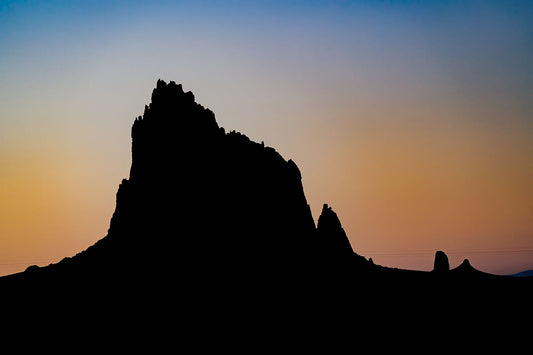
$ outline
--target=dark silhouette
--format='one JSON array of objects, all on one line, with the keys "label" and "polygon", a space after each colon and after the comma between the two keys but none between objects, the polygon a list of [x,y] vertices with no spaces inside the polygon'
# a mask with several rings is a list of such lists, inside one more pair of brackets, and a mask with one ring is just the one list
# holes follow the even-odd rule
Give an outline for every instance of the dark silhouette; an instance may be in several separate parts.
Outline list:
[{"label": "dark silhouette", "polygon": [[116,196],[116,206],[107,235],[83,252],[46,267],[31,266],[24,272],[0,278],[0,298],[10,311],[34,315],[43,312],[73,316],[83,320],[83,315],[107,320],[112,318],[123,327],[146,333],[167,326],[183,327],[192,333],[205,331],[205,325],[216,327],[218,333],[261,334],[273,323],[278,329],[306,331],[342,326],[372,333],[378,328],[387,329],[386,320],[401,319],[408,323],[414,321],[422,330],[426,315],[444,311],[451,313],[483,311],[483,305],[491,304],[492,314],[509,306],[518,299],[525,300],[532,296],[532,280],[528,278],[499,277],[476,271],[467,261],[451,271],[446,255],[439,251],[435,257],[435,273],[394,269],[377,265],[354,252],[335,212],[325,203],[316,227],[303,190],[301,172],[292,160],[285,161],[274,149],[252,141],[242,134],[219,127],[212,112],[196,103],[192,93],[183,91],[180,85],[159,80],[143,116],[136,118],[132,128],[132,161],[129,179],[122,180]]},{"label": "dark silhouette", "polygon": [[434,268],[433,272],[445,272],[450,270],[450,268],[448,258],[446,254],[442,251],[437,251],[435,255]]},{"label": "dark silhouette", "polygon": [[322,252],[325,254],[330,254],[340,257],[338,258],[349,257],[354,253],[344,230],[341,225],[336,213],[326,203],[323,206],[322,212],[318,220],[317,227],[317,233],[320,239],[323,248]]}]

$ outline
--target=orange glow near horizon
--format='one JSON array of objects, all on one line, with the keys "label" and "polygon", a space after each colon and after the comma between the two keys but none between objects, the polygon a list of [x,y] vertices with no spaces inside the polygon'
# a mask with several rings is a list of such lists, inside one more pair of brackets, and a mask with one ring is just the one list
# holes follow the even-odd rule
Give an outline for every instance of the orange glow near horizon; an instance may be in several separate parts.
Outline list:
[{"label": "orange glow near horizon", "polygon": [[[82,181],[75,180],[78,174],[72,171],[73,166],[65,164],[65,158],[58,149],[38,150],[12,146],[9,154],[0,154],[3,170],[0,176],[0,233],[2,244],[0,251],[0,265],[1,275],[22,271],[28,266],[35,264],[42,266],[60,261],[64,257],[71,256],[93,244],[95,240],[104,236],[112,212],[112,208],[102,209],[100,191],[94,191]],[[109,200],[114,199],[110,192]]]},{"label": "orange glow near horizon", "polygon": [[[332,158],[327,164],[330,174],[329,201],[338,213],[352,243],[354,250],[378,262],[393,266],[430,270],[434,252],[441,249],[458,255],[450,257],[456,266],[462,261],[461,257],[468,258],[480,267],[498,273],[506,273],[503,261],[505,254],[515,253],[513,260],[531,260],[530,236],[533,232],[531,221],[533,216],[533,164],[529,152],[533,151],[533,145],[529,138],[531,133],[515,127],[500,127],[496,130],[479,125],[474,128],[451,129],[433,122],[430,130],[416,127],[360,127],[352,139],[345,137],[340,140],[351,142],[328,151]],[[402,254],[414,256],[403,265],[398,257]],[[425,258],[415,262],[418,253]],[[304,183],[310,179],[304,175]]]}]

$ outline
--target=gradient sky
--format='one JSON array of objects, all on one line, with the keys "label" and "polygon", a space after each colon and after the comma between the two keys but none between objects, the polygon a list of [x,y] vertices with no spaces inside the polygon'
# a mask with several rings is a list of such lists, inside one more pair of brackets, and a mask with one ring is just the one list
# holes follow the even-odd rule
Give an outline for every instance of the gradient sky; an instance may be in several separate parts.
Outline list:
[{"label": "gradient sky", "polygon": [[466,257],[479,269],[503,275],[533,268],[533,1],[300,1],[0,1],[0,275],[21,271],[31,264],[46,265],[79,252],[106,235],[120,181],[128,176],[131,159],[130,127],[135,117],[141,115],[158,78],[176,81],[194,93],[198,102],[214,111],[219,124],[229,130],[237,130],[274,148],[300,166],[306,195],[316,221],[323,203],[329,203],[339,216],[355,251],[383,265],[431,271],[435,250],[445,250],[454,268]]}]

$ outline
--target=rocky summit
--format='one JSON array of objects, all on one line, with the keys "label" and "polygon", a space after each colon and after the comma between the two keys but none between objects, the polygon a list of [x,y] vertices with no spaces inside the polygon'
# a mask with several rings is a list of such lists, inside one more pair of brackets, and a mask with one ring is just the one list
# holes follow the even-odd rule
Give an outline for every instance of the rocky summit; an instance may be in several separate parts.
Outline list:
[{"label": "rocky summit", "polygon": [[33,319],[44,312],[54,319],[78,319],[77,326],[91,319],[115,329],[132,329],[143,334],[158,329],[181,329],[204,337],[219,334],[226,336],[259,334],[268,336],[261,341],[286,340],[282,337],[268,337],[270,325],[285,331],[331,329],[335,324],[350,327],[350,334],[361,334],[364,329],[375,336],[390,328],[385,323],[389,321],[423,325],[426,315],[444,312],[450,317],[464,311],[482,313],[488,305],[493,310],[506,310],[512,298],[514,306],[531,299],[533,287],[531,278],[500,277],[478,272],[466,262],[451,271],[447,256],[439,250],[435,257],[435,272],[404,270],[376,265],[354,251],[337,215],[326,203],[316,226],[304,193],[301,172],[292,160],[286,160],[273,148],[254,142],[239,132],[226,130],[217,124],[214,113],[196,102],[194,95],[175,83],[159,80],[142,115],[135,119],[132,128],[132,161],[129,177],[121,182],[116,195],[116,207],[106,236],[77,255],[45,267],[31,266],[24,272],[0,278],[0,300],[5,307],[3,317],[14,314],[17,319]]}]

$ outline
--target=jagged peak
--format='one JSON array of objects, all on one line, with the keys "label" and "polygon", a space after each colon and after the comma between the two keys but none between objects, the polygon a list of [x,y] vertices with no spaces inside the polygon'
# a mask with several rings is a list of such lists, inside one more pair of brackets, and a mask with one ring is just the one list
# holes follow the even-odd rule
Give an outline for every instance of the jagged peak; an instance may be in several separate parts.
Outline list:
[{"label": "jagged peak", "polygon": [[132,167],[130,171],[130,177],[135,177],[140,170],[150,171],[142,165],[153,165],[152,161],[158,157],[162,159],[165,154],[169,156],[194,146],[196,150],[208,152],[216,147],[224,136],[229,146],[237,147],[241,145],[261,149],[263,153],[269,156],[281,166],[285,166],[291,174],[301,180],[301,172],[293,161],[286,161],[274,148],[265,146],[264,142],[258,143],[253,141],[243,133],[233,130],[226,132],[224,128],[218,126],[213,112],[196,102],[193,93],[184,91],[182,85],[171,81],[167,84],[164,80],[159,79],[152,93],[151,103],[145,106],[143,115],[136,117],[131,129],[132,143]]},{"label": "jagged peak", "polygon": [[192,98],[194,102],[194,95],[191,91],[185,92],[184,91],[182,85],[183,84],[176,84],[176,82],[172,81],[171,81],[167,84],[164,80],[160,79],[158,79],[156,86],[152,93],[152,102],[154,101],[154,97],[155,95],[157,100],[157,95],[163,90],[173,91],[173,92],[181,95],[184,94],[190,97],[192,97]]},{"label": "jagged peak", "polygon": [[328,204],[323,204],[323,208],[317,224],[317,231],[323,242],[325,247],[336,252],[347,252],[352,254],[353,250],[345,232],[337,215]]},{"label": "jagged peak", "polygon": [[153,133],[162,134],[166,132],[170,134],[175,133],[177,129],[190,131],[220,132],[220,129],[216,121],[214,113],[210,110],[195,102],[194,94],[190,91],[185,92],[181,84],[171,81],[167,84],[164,80],[159,79],[155,87],[152,92],[150,104],[145,105],[143,115],[136,118],[132,127],[132,138],[135,140],[140,131],[145,131],[147,126],[157,126],[161,129],[155,129]]},{"label": "jagged peak", "polygon": [[185,92],[181,84],[177,84],[173,81],[171,81],[167,84],[164,80],[159,79],[156,86],[152,92],[150,105],[145,106],[145,115],[151,110],[161,108],[167,109],[170,107],[182,107],[198,106],[205,110],[204,107],[196,103],[194,94],[190,91]]},{"label": "jagged peak", "polygon": [[325,203],[323,206],[321,214],[319,217],[318,221],[317,228],[320,228],[321,225],[328,224],[332,226],[335,226],[335,228],[342,228],[340,221],[337,215],[333,210],[332,207],[328,206],[329,205]]}]

